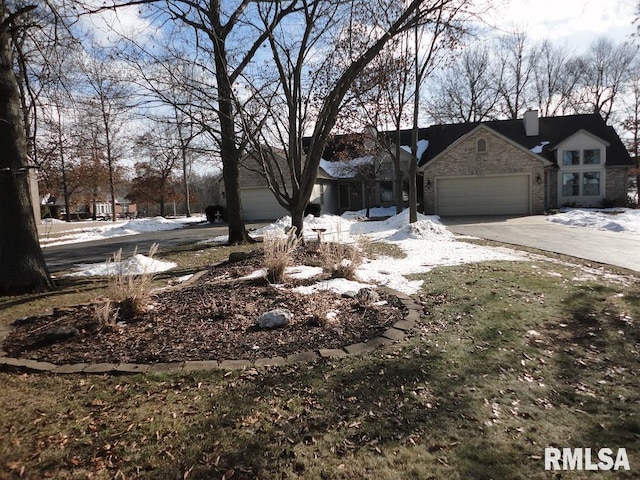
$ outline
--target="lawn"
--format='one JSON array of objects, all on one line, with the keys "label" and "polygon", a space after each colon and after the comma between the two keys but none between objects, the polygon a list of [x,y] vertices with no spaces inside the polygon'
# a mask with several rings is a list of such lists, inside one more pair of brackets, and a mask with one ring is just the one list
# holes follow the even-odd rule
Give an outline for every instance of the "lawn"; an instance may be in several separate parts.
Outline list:
[{"label": "lawn", "polygon": [[[0,478],[59,479],[292,479],[450,479],[637,478],[640,474],[640,331],[640,288],[637,277],[561,262],[540,260],[529,262],[495,262],[438,268],[419,276],[425,283],[418,297],[424,308],[421,324],[405,340],[370,353],[316,363],[228,372],[216,370],[179,375],[113,376],[53,375],[0,372]],[[545,472],[544,448],[551,447],[626,449],[631,470],[611,472]],[[38,298],[25,297],[0,300],[0,321],[6,323],[29,312],[93,298],[105,287],[100,281],[66,280],[55,295]],[[166,252],[163,257],[178,262],[181,275],[228,256],[229,248],[212,248]]]}]

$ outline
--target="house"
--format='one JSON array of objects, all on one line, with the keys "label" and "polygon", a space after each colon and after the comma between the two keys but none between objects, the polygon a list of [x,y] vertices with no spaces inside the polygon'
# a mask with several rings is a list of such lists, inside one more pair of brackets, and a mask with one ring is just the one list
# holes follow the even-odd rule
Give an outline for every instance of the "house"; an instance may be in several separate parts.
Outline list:
[{"label": "house", "polygon": [[[355,211],[375,206],[390,207],[395,205],[395,173],[390,152],[395,150],[386,133],[380,133],[369,128],[363,134],[357,135],[351,134],[334,136],[325,149],[320,165],[320,170],[331,183],[325,188],[332,208],[324,209],[323,212],[341,214],[347,211]],[[404,145],[400,150],[400,168],[402,172],[402,196],[405,206],[408,199],[408,168],[411,155],[410,148]],[[381,146],[386,144],[387,148]]]},{"label": "house", "polygon": [[[589,114],[539,118],[536,110],[530,110],[520,119],[429,126],[419,130],[417,149],[419,171],[417,188],[419,209],[425,213],[443,216],[470,215],[519,215],[540,214],[555,208],[567,206],[598,207],[605,205],[626,205],[629,170],[635,165],[616,132],[597,114]],[[322,213],[340,214],[348,210],[359,210],[371,206],[394,206],[396,185],[391,154],[393,132],[374,133],[368,128],[362,135],[335,135],[325,150],[310,203],[319,205]],[[280,205],[266,183],[261,164],[253,155],[247,155],[240,168],[241,195],[246,220],[271,220],[288,214],[285,208]],[[409,172],[411,130],[403,130],[400,135],[402,172]],[[403,174],[403,200],[407,200],[408,174]],[[285,156],[273,151],[279,165],[286,164]]]},{"label": "house", "polygon": [[[256,152],[250,152],[242,158],[239,168],[239,176],[240,192],[243,209],[243,214],[245,221],[254,221],[273,220],[288,215],[287,209],[280,204],[267,182],[262,161]],[[320,170],[311,196],[310,203],[320,205],[324,212],[333,208],[333,194],[326,196],[326,191],[332,188],[331,178],[324,172]],[[274,160],[272,165],[276,168],[281,168],[282,174],[284,189],[291,189],[291,181],[285,155],[282,151],[265,147],[263,154],[268,155]],[[226,194],[224,190],[224,184],[221,177],[219,184],[221,200],[224,204]]]},{"label": "house", "polygon": [[590,114],[539,118],[536,110],[529,110],[522,119],[432,126],[420,131],[420,138],[428,141],[428,147],[418,162],[423,176],[425,212],[442,216],[465,215],[517,215],[540,214],[551,209],[567,206],[598,207],[605,205],[625,205],[627,200],[628,171],[634,164],[614,129],[606,124],[599,114]]},{"label": "house", "polygon": [[[82,218],[91,218],[94,216],[100,219],[108,219],[113,218],[113,204],[106,198],[102,198],[92,203],[79,206],[77,209],[77,214]],[[138,213],[136,204],[131,202],[124,197],[117,196],[115,204],[116,210],[116,218],[135,218]]]},{"label": "house", "polygon": [[[384,135],[369,129],[363,134],[335,135],[325,149],[319,168],[314,188],[310,200],[309,212],[319,212],[323,214],[340,214],[344,212],[364,209],[368,206],[395,206],[395,178],[392,160],[390,154],[380,147],[380,142],[384,139]],[[279,202],[267,184],[262,161],[254,151],[242,158],[239,171],[239,179],[244,218],[248,221],[271,220],[290,214]],[[266,147],[265,152],[274,159],[273,166],[282,168],[287,188],[291,186],[284,152]],[[403,171],[407,172],[411,149],[404,147],[401,151],[401,165]],[[408,181],[405,173],[403,187],[403,197],[407,202]],[[308,147],[308,139],[304,139],[303,146]]]}]

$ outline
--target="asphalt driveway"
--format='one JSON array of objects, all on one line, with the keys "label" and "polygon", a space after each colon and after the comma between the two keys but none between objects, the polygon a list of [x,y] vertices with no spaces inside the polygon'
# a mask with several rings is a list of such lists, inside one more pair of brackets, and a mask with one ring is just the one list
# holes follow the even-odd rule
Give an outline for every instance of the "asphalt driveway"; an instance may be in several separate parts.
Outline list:
[{"label": "asphalt driveway", "polygon": [[442,222],[451,231],[457,234],[472,236],[515,245],[531,247],[541,250],[572,256],[595,262],[621,267],[640,272],[640,236],[631,234],[606,231],[583,227],[570,227],[549,222],[546,216],[515,217],[442,217]]}]

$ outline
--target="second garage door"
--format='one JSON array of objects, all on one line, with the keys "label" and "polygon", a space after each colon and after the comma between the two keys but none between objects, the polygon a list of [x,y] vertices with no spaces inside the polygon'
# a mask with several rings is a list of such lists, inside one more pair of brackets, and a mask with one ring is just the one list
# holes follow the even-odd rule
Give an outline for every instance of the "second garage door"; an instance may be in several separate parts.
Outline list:
[{"label": "second garage door", "polygon": [[436,178],[436,213],[441,216],[480,215],[525,215],[530,213],[530,177],[526,175],[508,175],[502,176],[463,177],[455,178]]},{"label": "second garage door", "polygon": [[243,207],[244,219],[248,221],[275,220],[289,214],[277,201],[275,197],[271,191],[265,188],[258,188],[252,189],[248,188],[241,190],[241,198]]}]

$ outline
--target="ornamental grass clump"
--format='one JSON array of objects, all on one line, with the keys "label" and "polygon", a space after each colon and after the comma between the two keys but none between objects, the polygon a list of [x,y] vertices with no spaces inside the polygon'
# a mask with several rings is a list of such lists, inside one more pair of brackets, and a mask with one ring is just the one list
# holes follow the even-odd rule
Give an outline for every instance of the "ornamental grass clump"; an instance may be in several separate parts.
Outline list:
[{"label": "ornamental grass clump", "polygon": [[270,283],[282,283],[286,269],[293,264],[294,253],[300,244],[301,240],[296,234],[296,228],[292,227],[286,235],[279,233],[269,232],[265,233],[263,251],[264,249],[264,264],[267,271],[267,278]]},{"label": "ornamental grass clump", "polygon": [[323,269],[327,272],[334,278],[344,278],[350,280],[356,280],[357,276],[357,269],[361,266],[364,261],[367,242],[363,237],[359,237],[354,245],[347,245],[340,241],[328,243],[321,243],[319,247],[319,251],[322,262]]},{"label": "ornamental grass clump", "polygon": [[[147,310],[149,303],[151,289],[155,274],[145,269],[141,272],[132,272],[128,270],[126,263],[122,261],[122,250],[120,249],[107,262],[108,266],[114,265],[112,271],[108,277],[106,300],[96,307],[96,315],[101,324],[112,326],[118,321],[129,321]],[[151,259],[157,253],[158,245],[154,243],[146,256]],[[132,256],[136,258],[137,248]]]}]

